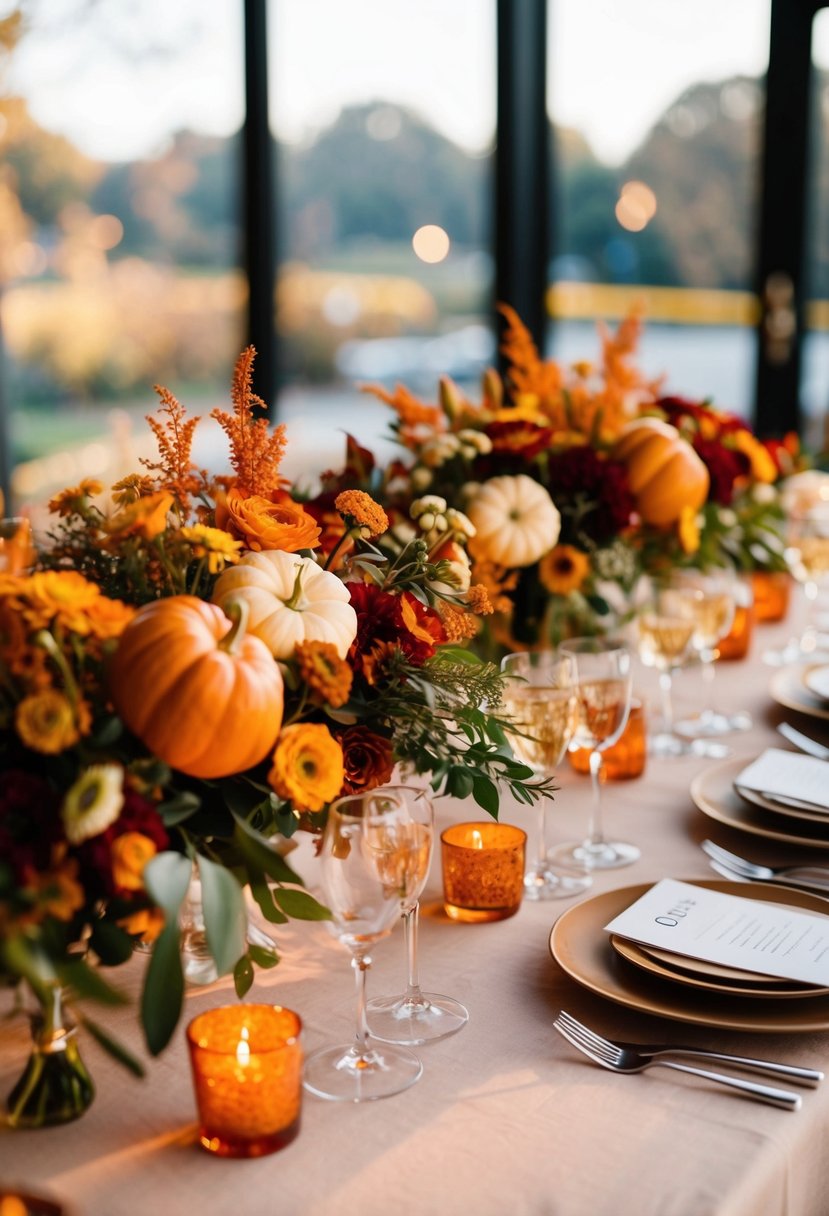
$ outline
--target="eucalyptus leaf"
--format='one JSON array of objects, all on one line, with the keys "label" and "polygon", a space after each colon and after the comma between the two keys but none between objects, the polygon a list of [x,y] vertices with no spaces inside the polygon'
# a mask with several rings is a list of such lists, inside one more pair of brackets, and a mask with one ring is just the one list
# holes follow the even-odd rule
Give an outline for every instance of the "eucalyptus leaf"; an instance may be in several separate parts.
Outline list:
[{"label": "eucalyptus leaf", "polygon": [[279,955],[273,950],[269,949],[249,943],[248,948],[248,954],[251,960],[258,966],[265,970],[271,969],[279,963]]},{"label": "eucalyptus leaf", "polygon": [[246,950],[246,937],[247,919],[243,891],[233,876],[221,866],[201,855],[197,858],[201,881],[202,903],[207,943],[220,975],[230,972]]},{"label": "eucalyptus leaf", "polygon": [[169,1042],[180,1015],[184,989],[184,980],[181,963],[178,921],[174,919],[167,924],[155,943],[147,970],[141,1002],[141,1018],[147,1046],[152,1055],[158,1055]]},{"label": "eucalyptus leaf", "polygon": [[254,979],[254,970],[250,959],[246,956],[239,958],[233,969],[234,984],[236,993],[239,998],[243,998],[252,986]]},{"label": "eucalyptus leaf", "polygon": [[137,1077],[143,1078],[145,1074],[144,1066],[129,1050],[116,1040],[96,1022],[91,1019],[84,1013],[77,1012],[76,1015],[81,1023],[104,1049],[118,1062],[124,1066]]},{"label": "eucalyptus leaf", "polygon": [[110,1006],[129,1004],[127,996],[107,983],[97,969],[90,967],[82,958],[69,962],[59,964],[57,968],[58,977],[63,985],[70,988],[79,997],[91,999]]},{"label": "eucalyptus leaf", "polygon": [[192,865],[189,859],[178,853],[165,851],[153,857],[146,865],[143,872],[144,885],[149,895],[158,906],[163,909],[168,924],[176,920],[182,902],[187,892],[192,872]]},{"label": "eucalyptus leaf", "polygon": [[234,841],[246,861],[278,882],[285,882],[302,886],[302,880],[275,850],[271,848],[266,839],[239,816],[235,816],[236,828],[234,835]]},{"label": "eucalyptus leaf", "polygon": [[477,804],[497,821],[499,809],[499,795],[497,787],[489,778],[482,774],[476,772],[473,776],[473,795]]},{"label": "eucalyptus leaf", "polygon": [[268,922],[274,924],[286,924],[289,918],[277,908],[274,902],[270,887],[260,873],[254,874],[249,872],[249,882],[253,896],[263,915]]},{"label": "eucalyptus leaf", "polygon": [[201,799],[191,791],[181,791],[159,805],[158,811],[166,828],[174,826],[190,817],[201,805]]},{"label": "eucalyptus leaf", "polygon": [[294,888],[278,887],[273,890],[273,897],[280,907],[290,918],[314,921],[332,919],[332,913],[328,908],[321,904],[306,891]]}]

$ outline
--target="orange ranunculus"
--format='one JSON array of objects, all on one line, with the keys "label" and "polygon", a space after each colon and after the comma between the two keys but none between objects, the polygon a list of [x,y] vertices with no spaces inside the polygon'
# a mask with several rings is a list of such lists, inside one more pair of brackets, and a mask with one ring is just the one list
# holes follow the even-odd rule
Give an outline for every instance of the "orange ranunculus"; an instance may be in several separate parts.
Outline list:
[{"label": "orange ranunculus", "polygon": [[143,889],[143,873],[145,865],[157,852],[155,842],[140,832],[130,831],[116,837],[111,846],[112,874],[114,885],[121,890],[137,891]]},{"label": "orange ranunculus", "polygon": [[296,811],[318,812],[341,792],[344,778],[344,766],[342,748],[332,736],[326,726],[321,724],[296,723],[285,728],[279,738],[273,756],[273,764],[268,776],[269,783],[278,795],[290,802]]},{"label": "orange ranunculus", "polygon": [[298,503],[282,493],[275,495],[276,501],[257,495],[246,496],[236,487],[230,487],[225,500],[226,523],[222,513],[217,511],[217,521],[252,550],[277,550],[292,552],[318,547],[321,531],[315,519]]},{"label": "orange ranunculus", "polygon": [[394,765],[390,740],[361,725],[355,725],[344,730],[339,736],[344,758],[344,779],[342,793],[347,794],[365,792],[390,781]]},{"label": "orange ranunculus", "polygon": [[86,615],[90,633],[102,640],[118,638],[137,610],[134,606],[101,595],[89,605]]},{"label": "orange ranunculus", "polygon": [[106,524],[106,530],[110,537],[121,537],[129,535],[138,535],[147,540],[152,540],[167,528],[167,514],[173,506],[174,498],[171,492],[163,490],[139,498],[123,506]]}]

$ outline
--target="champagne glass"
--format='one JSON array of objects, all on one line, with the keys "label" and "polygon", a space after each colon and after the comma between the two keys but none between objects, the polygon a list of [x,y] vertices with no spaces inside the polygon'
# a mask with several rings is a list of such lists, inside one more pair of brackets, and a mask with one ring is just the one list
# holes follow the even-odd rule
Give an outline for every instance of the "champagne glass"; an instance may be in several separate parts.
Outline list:
[{"label": "champagne glass", "polygon": [[[548,651],[510,654],[502,660],[501,669],[507,677],[503,701],[506,714],[516,729],[508,733],[515,755],[544,777],[553,776],[573,736],[578,710],[576,695],[574,662],[571,658]],[[535,861],[530,863],[524,878],[525,898],[537,900],[572,896],[586,889],[593,880],[580,862],[571,862],[569,869],[552,866],[549,861],[546,840],[546,808],[549,800],[541,798],[539,802]]]},{"label": "champagne glass", "polygon": [[692,643],[700,658],[707,705],[697,714],[680,722],[677,726],[678,732],[697,741],[694,752],[719,758],[729,753],[721,744],[707,745],[705,741],[734,731],[751,729],[751,716],[745,712],[729,716],[712,708],[713,694],[712,686],[715,676],[715,662],[718,656],[717,644],[728,634],[734,620],[737,592],[736,575],[733,570],[721,569],[710,572],[687,570],[673,572],[669,585],[675,592],[680,614],[693,623]]},{"label": "champagne glass", "polygon": [[604,752],[618,740],[625,728],[630,710],[632,687],[632,669],[631,654],[626,644],[607,638],[589,637],[569,640],[561,644],[558,652],[571,658],[574,664],[578,705],[578,716],[572,743],[588,750],[593,797],[592,812],[588,837],[579,844],[564,846],[553,854],[555,860],[586,865],[588,869],[612,869],[630,864],[639,858],[641,852],[634,844],[606,840],[602,825],[601,772]]},{"label": "champagne glass", "polygon": [[648,744],[652,754],[665,757],[674,757],[690,754],[693,750],[691,744],[677,734],[674,728],[674,717],[672,697],[673,672],[682,666],[691,655],[694,624],[683,611],[677,592],[669,587],[656,587],[651,596],[644,604],[637,620],[637,636],[639,657],[645,666],[655,668],[659,673],[663,723],[662,730],[649,739]]},{"label": "champagne glass", "polygon": [[816,653],[827,649],[828,638],[819,630],[816,611],[820,590],[829,584],[829,509],[825,505],[790,518],[788,526],[788,544],[785,554],[792,575],[803,587],[808,609],[807,622],[799,638],[791,638],[781,651],[764,651],[763,660],[772,665],[779,666],[815,657]]},{"label": "champagne glass", "polygon": [[373,1038],[386,1042],[414,1045],[437,1040],[455,1033],[468,1021],[468,1012],[461,1003],[450,997],[422,991],[419,983],[418,958],[419,899],[428,877],[434,841],[434,813],[432,803],[426,791],[410,786],[385,786],[366,796],[375,800],[387,799],[397,805],[396,819],[408,825],[408,832],[401,845],[397,831],[389,839],[378,833],[372,838],[371,847],[377,853],[379,869],[399,888],[408,968],[408,980],[405,992],[394,996],[375,998],[368,1003],[368,1027]]},{"label": "champagne glass", "polygon": [[365,980],[371,961],[369,952],[374,943],[388,935],[399,917],[401,896],[411,883],[411,873],[419,866],[417,837],[399,802],[378,793],[345,797],[331,805],[320,855],[322,894],[332,913],[331,930],[351,953],[357,988],[356,1034],[352,1043],[317,1050],[306,1060],[304,1085],[312,1094],[333,1100],[366,1101],[397,1094],[415,1083],[423,1073],[421,1061],[403,1047],[376,1047],[370,1041],[366,1017]]}]

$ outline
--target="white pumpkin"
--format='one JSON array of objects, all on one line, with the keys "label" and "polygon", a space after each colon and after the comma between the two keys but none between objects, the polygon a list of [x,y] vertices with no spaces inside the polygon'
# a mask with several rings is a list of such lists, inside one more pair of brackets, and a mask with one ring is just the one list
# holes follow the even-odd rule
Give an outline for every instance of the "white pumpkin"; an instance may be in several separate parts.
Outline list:
[{"label": "white pumpkin", "polygon": [[248,631],[262,640],[277,660],[290,659],[298,642],[309,640],[328,642],[336,646],[338,655],[344,658],[357,632],[357,617],[346,586],[337,575],[323,569],[314,561],[296,554],[273,550],[246,553],[237,564],[226,569],[220,576],[214,589],[213,602],[224,609],[231,601],[243,599],[249,607]]},{"label": "white pumpkin", "polygon": [[465,510],[477,532],[468,545],[474,556],[507,567],[525,567],[534,563],[557,544],[561,525],[560,515],[547,490],[539,483],[525,474],[513,476],[497,476],[482,484]]}]

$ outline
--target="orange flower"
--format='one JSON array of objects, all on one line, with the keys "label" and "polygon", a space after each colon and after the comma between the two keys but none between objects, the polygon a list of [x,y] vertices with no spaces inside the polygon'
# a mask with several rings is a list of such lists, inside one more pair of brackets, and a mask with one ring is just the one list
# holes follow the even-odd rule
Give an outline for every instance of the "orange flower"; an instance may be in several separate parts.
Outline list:
[{"label": "orange flower", "polygon": [[747,457],[750,463],[752,477],[756,482],[772,484],[777,478],[778,474],[777,467],[769,451],[756,437],[746,430],[739,430],[733,434],[733,442],[736,449]]},{"label": "orange flower", "polygon": [[84,635],[89,632],[88,609],[100,596],[100,589],[77,572],[71,571],[46,571],[33,574],[25,583],[22,589],[28,608],[26,615],[34,628],[47,625],[56,618],[70,631]]},{"label": "orange flower", "polygon": [[95,479],[84,478],[78,486],[67,488],[59,492],[48,504],[49,513],[57,514],[61,517],[67,517],[77,513],[86,506],[86,499],[100,494],[103,489],[103,484]]},{"label": "orange flower", "polygon": [[677,525],[678,535],[683,552],[687,555],[693,555],[700,547],[700,529],[697,517],[697,512],[693,507],[685,506],[682,510]]},{"label": "orange flower", "polygon": [[53,688],[28,695],[17,705],[15,713],[15,724],[19,737],[26,746],[42,754],[58,754],[78,742],[84,725],[88,731],[90,723],[88,707],[84,708],[83,721],[76,714],[72,704],[66,696]]},{"label": "orange flower", "polygon": [[478,619],[470,612],[448,602],[442,602],[439,607],[439,611],[447,642],[452,643],[461,642],[472,638],[477,634],[479,625]]},{"label": "orange flower", "polygon": [[[287,495],[280,494],[276,502],[258,495],[245,496],[239,488],[233,486],[227,493],[225,508],[227,515],[228,529],[251,550],[280,550],[289,553],[318,546],[321,530],[314,518]],[[217,511],[217,523],[223,523]]]},{"label": "orange flower", "polygon": [[357,793],[370,790],[390,781],[394,764],[390,740],[361,725],[355,725],[344,730],[339,736],[344,758],[344,780],[342,790],[344,794]]},{"label": "orange flower", "polygon": [[208,571],[212,574],[219,574],[227,564],[236,564],[240,556],[241,542],[234,540],[225,530],[198,524],[181,527],[180,534],[190,545],[195,558],[207,560]]},{"label": "orange flower", "polygon": [[123,507],[133,503],[142,497],[148,497],[154,492],[156,483],[153,478],[145,474],[134,473],[126,476],[118,481],[111,487],[113,500],[118,506]]},{"label": "orange flower", "polygon": [[129,831],[119,836],[112,842],[111,851],[113,883],[122,890],[138,891],[143,889],[143,873],[145,865],[157,852],[155,842],[141,832]]},{"label": "orange flower", "polygon": [[333,708],[339,708],[347,702],[350,694],[353,678],[353,671],[345,661],[341,659],[334,644],[321,641],[310,640],[297,643],[294,654],[298,665],[300,678],[328,704]]},{"label": "orange flower", "polygon": [[163,490],[137,499],[121,508],[106,524],[106,531],[112,537],[122,537],[130,535],[138,535],[147,540],[152,540],[166,529],[168,513],[173,505],[174,497],[169,491]]},{"label": "orange flower", "polygon": [[134,606],[101,595],[90,604],[86,612],[86,619],[88,623],[89,631],[94,637],[103,640],[118,638],[137,610]]},{"label": "orange flower", "polygon": [[165,921],[163,912],[157,908],[144,908],[130,914],[118,920],[117,924],[129,934],[140,938],[142,942],[149,944],[157,939],[164,927]]},{"label": "orange flower", "polygon": [[65,845],[56,847],[53,851],[51,868],[47,871],[39,873],[32,871],[28,872],[26,885],[35,895],[37,906],[33,919],[40,920],[48,916],[64,922],[69,921],[77,910],[84,905],[84,891],[82,886],[77,880],[78,864],[76,860],[65,858]]},{"label": "orange flower", "polygon": [[343,750],[324,724],[296,723],[285,728],[279,738],[273,757],[273,764],[268,776],[269,783],[280,797],[290,802],[296,811],[318,812],[340,793],[344,778]]},{"label": "orange flower", "polygon": [[389,529],[389,520],[384,510],[367,493],[357,490],[344,490],[335,498],[335,508],[343,518],[348,527],[360,527],[362,536],[366,538],[380,536]]},{"label": "orange flower", "polygon": [[590,572],[590,562],[587,555],[575,547],[566,544],[557,546],[542,558],[539,564],[539,580],[546,589],[554,594],[567,595],[580,589]]}]

